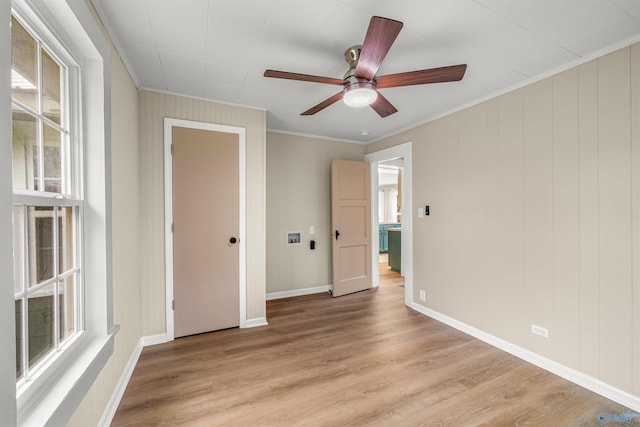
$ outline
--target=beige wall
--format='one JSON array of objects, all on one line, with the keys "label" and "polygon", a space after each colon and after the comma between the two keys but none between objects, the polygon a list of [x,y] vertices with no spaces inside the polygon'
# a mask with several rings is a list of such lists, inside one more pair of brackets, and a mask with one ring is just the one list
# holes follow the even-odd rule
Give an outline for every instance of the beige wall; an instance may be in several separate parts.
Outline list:
[{"label": "beige wall", "polygon": [[[114,323],[121,325],[115,340],[115,351],[76,411],[68,425],[81,427],[97,425],[124,369],[141,336],[142,319],[140,315],[141,290],[140,285],[140,195],[138,133],[138,95],[137,90],[114,48],[111,50],[111,118],[112,189],[113,299]],[[93,10],[91,4],[87,2],[89,9]]]},{"label": "beige wall", "polygon": [[[415,205],[430,205],[431,215],[423,219],[414,218],[414,302],[420,290],[426,290],[426,306],[592,376],[640,397],[640,148],[640,44],[636,44],[537,83],[368,146],[367,153],[413,140],[413,194]],[[550,329],[548,340],[530,333],[531,323]]]},{"label": "beige wall", "polygon": [[246,129],[246,165],[247,177],[246,200],[247,296],[247,319],[266,318],[265,305],[265,155],[266,116],[265,111],[148,91],[140,91],[140,152],[142,237],[141,250],[143,255],[141,267],[143,335],[165,334],[165,301],[164,206],[164,157],[163,120],[167,117],[242,127]]},{"label": "beige wall", "polygon": [[[267,138],[267,293],[285,291],[328,285],[331,284],[331,203],[330,195],[331,159],[364,160],[364,145],[269,132]],[[288,231],[302,231],[302,245],[286,246],[284,234]],[[309,250],[309,240],[316,240],[316,250]],[[309,226],[315,226],[315,235],[309,235]]]}]

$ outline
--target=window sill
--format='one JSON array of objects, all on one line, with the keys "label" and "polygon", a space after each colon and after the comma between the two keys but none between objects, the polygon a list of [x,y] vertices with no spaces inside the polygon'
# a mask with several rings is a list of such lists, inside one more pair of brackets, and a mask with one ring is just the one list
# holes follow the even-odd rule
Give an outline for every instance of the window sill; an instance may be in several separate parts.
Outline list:
[{"label": "window sill", "polygon": [[114,338],[120,327],[116,324],[108,334],[98,337],[81,337],[74,342],[68,353],[63,355],[57,360],[53,362],[54,368],[49,375],[43,375],[35,379],[28,385],[21,390],[21,394],[18,398],[18,426],[55,426],[66,425],[77,407],[90,388],[100,372],[114,351]]}]

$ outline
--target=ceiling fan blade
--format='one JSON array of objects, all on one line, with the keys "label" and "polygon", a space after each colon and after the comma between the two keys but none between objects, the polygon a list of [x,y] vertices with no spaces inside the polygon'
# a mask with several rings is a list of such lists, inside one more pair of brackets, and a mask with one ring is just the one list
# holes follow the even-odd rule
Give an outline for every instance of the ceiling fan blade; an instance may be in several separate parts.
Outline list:
[{"label": "ceiling fan blade", "polygon": [[343,92],[340,92],[335,95],[323,101],[306,111],[300,114],[303,115],[312,115],[339,101],[343,98]]},{"label": "ceiling fan blade", "polygon": [[465,73],[467,66],[466,64],[457,65],[437,68],[380,76],[376,78],[376,84],[377,88],[384,88],[424,84],[445,82],[458,81],[462,79]]},{"label": "ceiling fan blade", "polygon": [[342,79],[338,79],[326,77],[318,76],[296,73],[281,71],[273,70],[266,70],[263,76],[268,77],[286,79],[319,83],[338,85],[344,85],[345,81]]},{"label": "ceiling fan blade", "polygon": [[388,116],[397,112],[397,110],[379,91],[376,100],[370,106],[383,118]]},{"label": "ceiling fan blade", "polygon": [[354,76],[372,80],[381,64],[398,35],[403,26],[402,22],[386,18],[374,16],[371,19],[363,44],[356,68]]}]

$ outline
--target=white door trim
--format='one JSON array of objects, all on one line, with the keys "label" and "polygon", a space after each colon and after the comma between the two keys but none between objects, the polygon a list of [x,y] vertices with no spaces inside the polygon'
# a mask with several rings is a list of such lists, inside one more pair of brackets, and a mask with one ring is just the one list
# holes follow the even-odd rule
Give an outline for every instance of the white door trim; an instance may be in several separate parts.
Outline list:
[{"label": "white door trim", "polygon": [[365,155],[365,160],[371,164],[371,206],[372,266],[372,280],[374,286],[379,286],[379,269],[373,267],[379,265],[378,256],[379,240],[377,211],[378,207],[378,163],[389,160],[400,158],[404,158],[404,170],[402,176],[402,228],[401,251],[402,255],[401,262],[401,272],[405,279],[405,305],[412,307],[413,303],[413,245],[412,220],[413,216],[412,197],[412,141]]},{"label": "white door trim", "polygon": [[247,327],[246,308],[246,246],[245,241],[246,233],[246,128],[202,122],[184,120],[164,117],[164,169],[165,205],[165,268],[166,300],[166,328],[167,340],[174,340],[173,281],[173,240],[172,225],[173,221],[172,208],[173,203],[172,180],[173,176],[171,148],[172,142],[172,127],[176,126],[180,127],[228,133],[237,134],[239,142],[239,274],[239,324],[241,328]]}]

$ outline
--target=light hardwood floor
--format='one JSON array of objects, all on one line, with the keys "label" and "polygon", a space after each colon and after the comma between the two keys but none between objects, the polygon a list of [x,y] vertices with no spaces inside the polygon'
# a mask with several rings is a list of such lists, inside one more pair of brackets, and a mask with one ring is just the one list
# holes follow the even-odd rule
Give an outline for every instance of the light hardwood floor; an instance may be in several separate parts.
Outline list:
[{"label": "light hardwood floor", "polygon": [[393,285],[404,286],[404,278],[401,274],[390,269],[388,262],[388,253],[380,253],[379,256],[379,273],[381,284],[381,286],[388,286]]},{"label": "light hardwood floor", "polygon": [[[337,298],[322,294],[269,301],[267,307],[269,326],[252,329],[234,329],[184,338],[144,349],[113,422],[112,426],[339,426],[362,425],[387,426],[524,426],[602,426],[598,418],[601,413],[634,413],[628,409],[403,306],[403,278],[396,273],[381,268],[381,284],[379,288]],[[632,425],[640,425],[640,419],[635,418]]]}]

